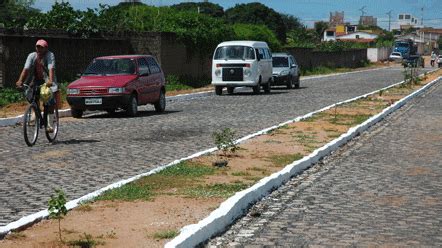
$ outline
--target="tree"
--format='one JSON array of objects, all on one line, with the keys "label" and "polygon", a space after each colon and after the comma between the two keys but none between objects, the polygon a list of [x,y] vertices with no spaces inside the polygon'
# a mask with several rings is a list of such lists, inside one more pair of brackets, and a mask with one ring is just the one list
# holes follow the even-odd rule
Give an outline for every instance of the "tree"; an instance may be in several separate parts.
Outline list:
[{"label": "tree", "polygon": [[305,29],[304,25],[301,22],[298,17],[294,17],[293,15],[283,14],[281,16],[282,18],[287,32],[294,30],[298,30]]},{"label": "tree", "polygon": [[287,33],[287,46],[292,47],[313,48],[319,43],[321,42],[320,38],[318,38],[317,33],[313,30],[309,30],[304,27],[300,29],[294,29],[291,31]]},{"label": "tree", "polygon": [[23,28],[23,27],[30,17],[38,13],[39,11],[31,7],[34,4],[35,0],[0,0],[0,27],[11,28]]},{"label": "tree", "polygon": [[314,27],[316,34],[319,39],[321,39],[323,34],[328,27],[329,26],[328,22],[320,21],[319,22],[315,22]]},{"label": "tree", "polygon": [[170,6],[173,8],[179,11],[187,11],[198,12],[198,8],[199,9],[200,13],[206,14],[215,17],[219,18],[224,16],[224,9],[220,5],[208,2],[185,2]]},{"label": "tree", "polygon": [[379,47],[389,47],[393,46],[394,40],[394,36],[392,32],[389,32],[384,30],[384,32],[378,36],[378,37],[376,40],[376,46]]},{"label": "tree", "polygon": [[70,32],[74,30],[80,16],[80,12],[75,10],[70,4],[69,2],[64,2],[60,3],[56,2],[52,7],[52,9],[45,14],[41,13],[30,18],[30,20],[26,23],[27,28],[36,29],[59,29],[64,30]]},{"label": "tree", "polygon": [[158,17],[154,31],[173,32],[177,34],[179,40],[180,40],[186,45],[189,50],[197,52],[201,55],[206,55],[212,53],[217,44],[223,41],[232,39],[234,37],[234,33],[232,27],[228,25],[221,19],[199,14],[192,12],[186,12],[170,11],[166,14],[162,14]]},{"label": "tree", "polygon": [[280,42],[285,43],[286,37],[286,27],[284,21],[282,17],[279,13],[272,9],[260,3],[250,3],[248,4],[238,4],[234,7],[226,10],[225,15],[226,20],[230,23],[241,23],[261,25],[265,25],[275,33],[278,38]]},{"label": "tree", "polygon": [[280,49],[281,45],[280,41],[276,37],[275,33],[266,26],[262,25],[246,24],[242,24],[238,23],[233,25],[233,29],[235,33],[236,39],[241,40],[259,40],[267,42],[269,46],[272,50],[276,50]]}]

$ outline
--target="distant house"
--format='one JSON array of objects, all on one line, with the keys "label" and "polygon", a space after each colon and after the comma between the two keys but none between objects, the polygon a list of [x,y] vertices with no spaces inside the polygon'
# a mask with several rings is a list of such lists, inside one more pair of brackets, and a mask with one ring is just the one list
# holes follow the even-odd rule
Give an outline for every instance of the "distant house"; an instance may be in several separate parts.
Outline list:
[{"label": "distant house", "polygon": [[416,31],[418,37],[428,46],[428,50],[431,51],[436,48],[438,48],[438,41],[441,37],[442,39],[442,29],[427,28],[423,28]]},{"label": "distant house", "polygon": [[335,41],[336,39],[336,28],[329,28],[324,31],[322,40],[325,41]]},{"label": "distant house", "polygon": [[377,37],[378,39],[378,35],[377,34],[369,33],[370,32],[357,31],[357,32],[340,35],[336,37],[336,40],[343,41],[348,41],[362,43],[367,43],[374,42]]},{"label": "distant house", "polygon": [[368,32],[361,31],[351,32],[347,32],[343,33],[341,32],[337,32],[337,31],[336,27],[335,29],[328,29],[324,32],[323,41],[345,41],[363,43],[369,43],[374,42],[377,37],[378,39],[378,35]]}]

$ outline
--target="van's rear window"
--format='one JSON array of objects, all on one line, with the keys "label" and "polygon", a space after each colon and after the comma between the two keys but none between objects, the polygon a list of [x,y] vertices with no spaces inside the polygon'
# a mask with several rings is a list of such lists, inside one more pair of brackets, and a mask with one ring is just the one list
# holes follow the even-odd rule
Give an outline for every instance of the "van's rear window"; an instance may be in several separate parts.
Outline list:
[{"label": "van's rear window", "polygon": [[215,60],[223,60],[221,59],[227,60],[231,59],[250,60],[254,60],[255,58],[255,52],[253,48],[252,47],[242,46],[225,46],[221,47],[218,47],[215,52],[214,57]]},{"label": "van's rear window", "polygon": [[288,57],[273,57],[273,67],[289,67]]}]

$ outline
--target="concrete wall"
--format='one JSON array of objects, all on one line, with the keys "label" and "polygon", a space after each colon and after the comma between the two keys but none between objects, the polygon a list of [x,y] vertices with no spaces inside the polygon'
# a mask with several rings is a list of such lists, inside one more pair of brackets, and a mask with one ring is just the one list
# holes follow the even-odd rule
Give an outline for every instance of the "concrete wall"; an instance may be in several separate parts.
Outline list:
[{"label": "concrete wall", "polygon": [[392,48],[390,47],[382,47],[380,48],[368,48],[367,51],[367,58],[372,62],[376,62],[388,60],[388,58],[392,51]]},{"label": "concrete wall", "polygon": [[193,78],[210,77],[210,69],[211,55],[203,58],[187,50],[185,46],[177,41],[175,34],[171,33],[157,33],[153,32],[147,33],[125,34],[125,36],[104,38],[85,38],[72,37],[63,32],[56,32],[49,31],[45,33],[34,33],[30,31],[22,33],[15,33],[0,29],[0,87],[10,86],[14,86],[24,65],[27,55],[31,52],[35,50],[35,43],[38,39],[42,38],[47,40],[49,44],[49,50],[55,53],[56,61],[57,76],[59,81],[70,81],[74,79],[77,74],[83,72],[86,67],[93,58],[100,56],[124,54],[150,54],[155,56],[161,65],[166,75],[171,74]]},{"label": "concrete wall", "polygon": [[354,68],[362,66],[363,62],[367,60],[367,53],[366,49],[356,49],[348,51],[333,52],[329,52],[315,51],[309,48],[287,48],[286,51],[294,56],[301,68],[306,70],[321,66],[336,67],[343,67]]},{"label": "concrete wall", "polygon": [[357,36],[359,36],[359,39],[375,39],[379,36],[375,34],[373,34],[362,32],[355,32],[350,34],[344,35],[337,37],[340,39],[357,39]]}]

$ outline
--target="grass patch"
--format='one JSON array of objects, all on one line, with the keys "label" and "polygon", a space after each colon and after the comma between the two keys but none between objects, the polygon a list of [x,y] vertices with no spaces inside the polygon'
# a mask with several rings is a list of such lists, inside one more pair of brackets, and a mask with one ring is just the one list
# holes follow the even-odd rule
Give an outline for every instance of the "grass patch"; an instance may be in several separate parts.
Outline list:
[{"label": "grass patch", "polygon": [[211,175],[215,173],[215,168],[200,164],[193,163],[187,162],[182,162],[177,165],[169,167],[163,170],[156,174],[154,175],[163,176],[170,176],[168,177],[174,176],[195,177],[199,177],[207,175]]},{"label": "grass patch", "polygon": [[303,158],[303,155],[299,153],[295,153],[297,154],[278,155],[275,155],[268,157],[268,160],[275,166],[280,167],[285,166],[293,162],[302,158]]},{"label": "grass patch", "polygon": [[251,174],[247,172],[232,172],[231,175],[234,176],[238,176],[236,177],[241,176],[251,176]]},{"label": "grass patch", "polygon": [[265,140],[264,143],[269,144],[281,144],[282,142],[281,141],[273,140]]},{"label": "grass patch", "polygon": [[264,168],[254,167],[250,167],[252,168],[248,168],[245,170],[257,171],[262,172],[266,172],[268,171]]},{"label": "grass patch", "polygon": [[84,212],[88,212],[92,211],[93,208],[91,207],[90,203],[81,203],[76,209],[79,211]]},{"label": "grass patch", "polygon": [[194,89],[194,88],[187,85],[182,84],[178,83],[171,84],[169,83],[167,84],[166,85],[166,92],[173,91],[178,91],[185,90]]},{"label": "grass patch", "polygon": [[320,119],[325,118],[323,117],[327,115],[323,112],[319,112],[321,113],[317,113],[312,116],[302,120],[301,122],[314,122],[319,120]]},{"label": "grass patch", "polygon": [[189,197],[200,198],[213,198],[211,197],[220,198],[227,198],[231,196],[235,193],[242,190],[247,188],[250,185],[243,183],[235,183],[231,184],[221,183],[219,184],[203,185],[199,185],[196,187],[189,189],[185,191],[185,195]]},{"label": "grass patch", "polygon": [[68,245],[73,247],[90,248],[95,247],[99,245],[103,245],[105,244],[103,241],[95,240],[93,236],[89,234],[84,233],[84,235],[79,237],[79,239],[66,242]]},{"label": "grass patch", "polygon": [[151,200],[153,196],[153,193],[151,189],[148,185],[143,185],[138,182],[135,182],[124,185],[121,187],[109,190],[105,192],[101,195],[95,198],[96,201],[101,200],[121,200],[125,201],[144,200]]},{"label": "grass patch", "polygon": [[333,139],[337,138],[341,136],[341,133],[331,133],[327,135],[327,137]]},{"label": "grass patch", "polygon": [[342,114],[337,114],[336,116],[332,115],[331,114],[331,119],[330,117],[329,122],[333,124],[338,125],[352,126],[357,125],[362,123],[371,117],[373,115],[361,114],[356,115]]},{"label": "grass patch", "polygon": [[163,230],[165,231],[161,231],[154,233],[153,237],[156,239],[171,239],[177,236],[178,236],[179,232],[175,230]]},{"label": "grass patch", "polygon": [[[303,76],[318,75],[325,74],[329,74],[338,72],[339,71],[335,68],[328,67],[324,66],[320,66],[307,70],[301,70],[301,75]],[[340,72],[344,72],[341,68]],[[350,70],[352,69],[347,69]]]},{"label": "grass patch", "polygon": [[6,236],[5,239],[8,240],[18,240],[23,239],[27,237],[24,233],[18,232],[12,232]]},{"label": "grass patch", "polygon": [[140,179],[136,181],[122,186],[122,187],[110,190],[99,196],[94,200],[121,200],[125,201],[144,200],[150,200],[158,194],[180,194],[182,191],[192,187],[203,179],[207,175],[211,175],[215,173],[216,169],[210,166],[203,165],[186,161],[174,166],[169,167],[157,173]]},{"label": "grass patch", "polygon": [[246,180],[251,181],[254,183],[255,183],[262,179],[264,177],[254,176],[248,176],[243,178]]}]

